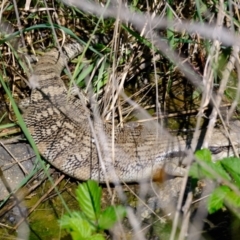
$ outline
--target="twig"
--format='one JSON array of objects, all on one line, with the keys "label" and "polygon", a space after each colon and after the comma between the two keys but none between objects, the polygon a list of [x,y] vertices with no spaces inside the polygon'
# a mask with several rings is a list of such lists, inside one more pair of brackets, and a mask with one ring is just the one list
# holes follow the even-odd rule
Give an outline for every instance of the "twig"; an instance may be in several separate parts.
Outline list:
[{"label": "twig", "polygon": [[[44,199],[49,193],[50,195],[51,191],[53,191],[58,184],[64,179],[65,175],[63,173],[56,182],[51,187],[37,202],[29,211],[28,214],[29,216],[36,208]],[[24,220],[25,222],[25,218],[21,218],[23,219],[20,219],[18,223],[14,226],[14,230],[16,230],[20,225]]]}]

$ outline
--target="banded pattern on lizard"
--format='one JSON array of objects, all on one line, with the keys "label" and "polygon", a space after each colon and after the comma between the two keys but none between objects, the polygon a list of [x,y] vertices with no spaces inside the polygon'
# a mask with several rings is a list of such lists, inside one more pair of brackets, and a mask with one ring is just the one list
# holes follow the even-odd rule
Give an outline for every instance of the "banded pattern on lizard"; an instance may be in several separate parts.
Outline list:
[{"label": "banded pattern on lizard", "polygon": [[[56,49],[51,50],[41,57],[35,66],[32,74],[29,80],[32,89],[30,106],[24,111],[23,117],[32,136],[42,156],[58,169],[70,176],[80,180],[93,179],[103,182],[107,179],[111,182],[117,182],[118,180],[126,182],[136,182],[151,178],[156,173],[166,165],[166,171],[170,174],[177,176],[184,176],[184,169],[180,166],[173,164],[173,159],[178,159],[175,154],[185,155],[186,149],[190,144],[185,139],[178,137],[172,137],[155,122],[149,125],[145,124],[127,124],[122,128],[118,127],[114,127],[114,134],[112,134],[112,125],[101,121],[93,117],[90,111],[79,98],[68,94],[68,90],[62,81],[60,75],[66,63],[70,60],[78,55],[83,51],[83,46],[76,42],[64,45],[61,53]],[[225,147],[229,147],[229,143],[228,139],[221,130],[217,129],[214,133],[210,146],[221,146],[223,154],[229,154]],[[233,131],[232,135],[234,143],[239,143],[237,135]]]}]

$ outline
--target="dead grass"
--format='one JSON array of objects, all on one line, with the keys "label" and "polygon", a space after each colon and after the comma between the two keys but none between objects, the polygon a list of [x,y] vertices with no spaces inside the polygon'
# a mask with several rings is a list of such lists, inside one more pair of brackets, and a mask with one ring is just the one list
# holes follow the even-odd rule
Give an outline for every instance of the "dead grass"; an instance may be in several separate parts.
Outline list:
[{"label": "dead grass", "polygon": [[[236,3],[232,1],[232,10],[225,10],[222,0],[217,5],[212,2],[205,3],[194,1],[174,3],[170,5],[163,1],[158,2],[138,1],[127,7],[119,1],[118,7],[114,7],[117,1],[113,1],[107,10],[103,9],[104,4],[84,1],[64,0],[65,4],[77,6],[79,8],[72,8],[57,2],[46,1],[46,2],[15,3],[8,1],[1,1],[1,18],[11,22],[15,31],[19,31],[20,37],[14,38],[11,42],[7,39],[2,39],[1,64],[1,73],[12,94],[17,101],[29,95],[27,80],[30,69],[27,64],[22,62],[22,54],[42,55],[44,51],[67,41],[71,32],[73,37],[78,37],[92,47],[87,49],[86,58],[80,68],[85,69],[84,80],[82,73],[75,72],[74,76],[79,87],[83,88],[89,99],[95,98],[98,104],[92,105],[98,107],[103,118],[109,121],[115,121],[120,124],[130,119],[145,121],[139,118],[140,112],[136,106],[140,106],[150,113],[154,113],[166,127],[167,123],[175,129],[199,128],[203,121],[207,109],[213,109],[209,117],[208,131],[206,140],[203,145],[207,147],[218,116],[224,125],[226,117],[219,112],[223,99],[234,103],[226,115],[231,119],[236,107],[238,111],[238,94],[233,91],[226,97],[225,93],[237,85],[239,77],[239,38],[237,34],[239,30],[239,11]],[[189,212],[186,213],[187,222],[179,221],[180,212],[176,213],[173,225],[172,232],[166,234],[165,239],[182,239],[187,231],[190,236],[203,228],[197,216],[191,225],[189,221]],[[130,212],[132,228],[138,239],[146,239],[141,229],[141,221]],[[6,99],[7,107],[0,112],[7,112],[3,119],[15,119],[11,104],[6,96],[5,91],[1,88],[1,100]],[[161,116],[167,114],[183,115],[180,118],[161,120]],[[148,230],[159,224],[158,220],[149,223]],[[75,69],[75,63],[71,63],[70,70]],[[182,203],[179,201],[177,210],[180,211]],[[180,232],[177,238],[177,228]],[[195,223],[199,226],[194,229]],[[135,13],[130,12],[132,8]]]}]

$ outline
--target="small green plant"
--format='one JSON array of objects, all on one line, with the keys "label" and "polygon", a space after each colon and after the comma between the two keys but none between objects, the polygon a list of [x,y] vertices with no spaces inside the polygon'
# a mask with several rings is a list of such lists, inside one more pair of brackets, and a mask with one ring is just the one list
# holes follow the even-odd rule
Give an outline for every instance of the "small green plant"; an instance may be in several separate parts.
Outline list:
[{"label": "small green plant", "polygon": [[100,204],[102,193],[102,188],[98,186],[96,182],[92,180],[88,180],[86,183],[80,184],[76,191],[76,195],[81,211],[82,212],[72,212],[68,215],[64,215],[60,221],[61,226],[68,231],[71,235],[73,240],[89,240],[87,239],[96,240],[105,240],[104,231],[109,229],[118,221],[122,219],[126,215],[126,211],[125,207],[119,205],[117,206],[110,206],[103,210],[101,208],[101,204]]},{"label": "small green plant", "polygon": [[222,208],[224,205],[239,208],[240,206],[240,159],[235,157],[227,157],[215,162],[212,161],[212,157],[211,152],[207,149],[203,149],[196,152],[195,156],[197,160],[191,167],[189,175],[194,178],[198,179],[205,178],[211,179],[221,183],[217,188],[213,191],[208,199],[208,212],[213,213]]}]

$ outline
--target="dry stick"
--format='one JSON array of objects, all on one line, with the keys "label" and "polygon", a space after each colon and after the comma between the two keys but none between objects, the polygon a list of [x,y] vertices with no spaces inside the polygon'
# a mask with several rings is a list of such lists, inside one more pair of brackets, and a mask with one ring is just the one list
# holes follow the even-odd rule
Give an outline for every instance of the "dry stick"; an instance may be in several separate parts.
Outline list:
[{"label": "dry stick", "polygon": [[[24,217],[25,214],[24,213],[22,210],[21,206],[21,202],[19,198],[16,194],[12,194],[13,196],[14,202],[15,200],[15,205],[16,205],[22,218],[23,218],[23,221],[21,222],[25,221],[27,225],[27,222]],[[0,180],[2,181],[10,195],[12,192],[11,186],[7,183],[9,182],[7,181],[1,168],[0,169]]]},{"label": "dry stick", "polygon": [[[128,76],[127,82],[128,81],[129,81],[141,71],[142,71],[148,67],[151,63],[140,62],[138,66],[137,67],[135,63],[134,65],[134,60],[138,58],[139,57],[139,53],[138,56],[132,56],[127,65],[125,65],[123,70],[121,74],[120,75],[118,74],[116,82],[119,83],[120,81],[120,84],[116,85],[116,87],[113,85],[112,89],[117,89],[115,96],[111,102],[109,101],[107,106],[111,103],[111,107],[107,107],[104,108],[102,116],[107,116],[106,118],[107,120],[110,113],[110,112],[113,108],[118,100],[116,99],[119,99],[119,95],[122,89],[123,89],[123,85],[125,81],[127,76]],[[139,91],[139,92],[132,95],[132,97],[144,90],[147,86],[144,87],[144,88]],[[158,60],[160,57],[160,55],[158,55],[157,58]],[[119,112],[121,112],[120,105],[119,108]],[[126,102],[122,102],[121,105],[125,103]],[[122,118],[120,121],[121,124],[122,120]],[[152,59],[156,59],[156,56],[155,58]],[[114,66],[113,69],[115,69]],[[112,114],[113,116],[115,115],[113,114]],[[111,110],[106,110],[109,109]],[[130,74],[130,78],[129,76]]]},{"label": "dry stick", "polygon": [[179,240],[184,240],[185,238],[186,233],[188,229],[190,217],[191,217],[191,213],[190,209],[193,198],[193,196],[192,192],[189,192],[187,198],[186,202],[182,209],[183,211],[183,222],[181,228],[181,230],[179,236]]},{"label": "dry stick", "polygon": [[[181,58],[180,58],[170,50],[168,46],[165,42],[161,40],[157,34],[153,33],[149,36],[149,32],[152,32],[151,25],[157,26],[161,27],[169,25],[169,22],[164,21],[165,25],[162,24],[157,17],[153,19],[140,14],[134,13],[128,10],[128,8],[120,6],[119,8],[113,7],[104,8],[97,4],[84,1],[79,2],[74,0],[70,1],[64,1],[67,3],[72,3],[78,7],[88,12],[88,11],[102,17],[113,17],[115,18],[118,13],[120,19],[124,22],[129,22],[133,24],[140,32],[146,26],[148,27],[145,36],[149,41],[152,41],[155,46],[173,61],[178,64],[178,66],[184,73],[192,82],[196,86],[202,89],[201,79],[197,76],[187,64],[181,64]],[[222,34],[221,37],[225,37]],[[190,27],[189,24],[186,26]],[[196,31],[196,28],[193,30]]]},{"label": "dry stick", "polygon": [[[125,113],[124,118],[124,122],[125,122],[135,109],[133,106],[128,106],[130,107],[126,107],[123,112]],[[149,92],[151,91],[152,87],[146,91],[143,96],[141,96],[137,101],[136,99],[136,103],[140,106],[141,106],[141,103],[145,100],[148,95],[149,97]],[[149,109],[151,109],[156,108],[156,104],[152,104],[154,105],[149,105],[143,108],[147,111]],[[138,120],[134,121],[137,122],[143,120],[144,123],[144,120],[144,119],[140,119],[142,120]],[[158,119],[161,119],[161,116],[159,116],[160,118]],[[149,120],[147,119],[145,119],[147,121]],[[133,96],[132,94],[131,99]]]},{"label": "dry stick", "polygon": [[[144,60],[146,59],[141,59],[141,57],[139,53],[137,56],[135,56],[133,55],[129,61],[129,65],[131,65],[131,66],[128,72],[128,77],[127,81],[129,82],[130,80],[148,67],[152,65],[152,62],[156,62],[160,60],[161,59],[161,55],[159,54],[154,55],[151,59],[150,61],[150,59]],[[134,60],[139,58],[140,56],[140,62],[136,63],[136,61],[134,64]],[[125,71],[125,66],[123,71],[124,73]],[[127,68],[129,68],[128,65]]]},{"label": "dry stick", "polygon": [[[159,38],[158,34],[152,33],[153,29],[151,29],[152,24],[153,25],[165,27],[169,25],[169,22],[163,19],[155,18],[148,17],[137,13],[133,13],[127,8],[123,6],[119,6],[119,9],[113,6],[107,7],[109,8],[104,8],[97,4],[85,1],[76,1],[73,0],[69,1],[64,1],[71,4],[72,3],[78,7],[88,12],[90,12],[102,17],[114,17],[119,16],[120,20],[124,22],[130,22],[141,32],[144,27],[147,29],[144,37],[153,42],[154,45],[173,61],[178,64],[178,66],[184,73],[192,82],[196,86],[202,89],[201,79],[197,76],[187,64],[181,64],[181,58],[180,58],[170,50],[168,46],[164,41]],[[189,23],[187,26],[190,28]],[[149,36],[149,31],[151,34]],[[162,22],[158,21],[163,20]],[[196,31],[196,28],[193,30]],[[164,26],[162,23],[164,22]],[[225,37],[221,35],[221,37]],[[181,26],[183,25],[178,25]]]},{"label": "dry stick", "polygon": [[[203,93],[203,97],[201,101],[201,107],[203,108],[208,105],[213,98],[212,94],[213,88],[214,75],[214,71],[213,67],[217,64],[219,55],[220,47],[220,43],[218,40],[214,40],[213,44],[210,50],[210,54],[208,56],[207,63],[204,70],[203,81],[205,87]],[[202,146],[203,147],[207,148],[212,135],[213,129],[215,125],[216,117],[212,122],[211,119],[210,119],[206,133],[204,139]],[[219,11],[217,17],[217,25],[214,31],[217,30],[217,31],[222,29],[224,16],[223,1],[221,0],[219,4]],[[202,222],[196,217],[191,225],[189,229],[189,233],[190,235],[192,231],[196,231],[196,229],[200,230],[202,227]],[[193,149],[196,149],[197,144],[198,140],[197,138],[196,131],[195,132],[193,139]],[[207,210],[202,207],[197,210],[198,213],[199,211],[201,216],[206,216],[207,212]],[[199,118],[198,116],[196,129],[197,131],[198,129],[200,124],[202,111],[200,111]],[[220,105],[220,101],[218,106],[219,107]],[[190,166],[191,162],[189,162]],[[198,215],[197,213],[196,216]]]},{"label": "dry stick", "polygon": [[[64,184],[61,191],[60,189],[59,192],[56,192],[56,191],[50,195],[45,199],[44,198],[43,203],[46,201],[48,201],[48,200],[53,198],[57,196],[65,191],[67,191],[67,193],[71,196],[76,200],[77,200],[76,196],[69,190],[67,189],[71,187],[70,179],[66,179],[68,180],[65,180]],[[68,185],[70,186],[67,186]]]},{"label": "dry stick", "polygon": [[[105,17],[105,18],[110,17],[116,18],[116,16],[119,16],[119,19],[127,24],[129,22],[133,24],[136,29],[137,29],[140,33],[145,26],[147,30],[144,32],[144,37],[154,44],[158,50],[162,52],[172,61],[176,63],[176,64],[182,71],[185,75],[193,84],[201,89],[204,87],[201,83],[201,80],[198,75],[195,74],[191,67],[187,64],[182,64],[182,59],[170,49],[168,45],[160,38],[158,34],[155,33],[151,27],[152,26],[160,28],[170,27],[174,23],[174,27],[178,27],[183,29],[183,27],[190,29],[194,32],[196,32],[196,25],[193,31],[192,25],[186,24],[181,24],[167,21],[163,18],[154,17],[154,18],[148,15],[143,15],[138,13],[132,12],[125,6],[119,6],[117,9],[115,6],[111,6],[103,8],[103,7],[97,4],[90,2],[84,1],[66,0],[62,1],[69,4],[74,5],[83,10],[89,12],[98,16]],[[231,42],[227,37],[226,41],[226,36],[217,32],[216,31],[217,36],[221,37],[226,42]],[[228,33],[228,37],[232,34]],[[212,35],[212,29],[211,32]]]},{"label": "dry stick", "polygon": [[[22,159],[19,161],[20,163],[24,162],[28,162],[32,160],[30,159],[34,159],[32,158],[36,157],[36,155],[33,155]],[[15,165],[17,163],[8,163],[4,165],[4,171],[6,171],[6,169],[11,167]]]},{"label": "dry stick", "polygon": [[[201,107],[203,108],[207,106],[212,98],[213,84],[214,78],[213,80],[214,71],[213,67],[217,64],[218,56],[219,56],[220,44],[218,40],[214,40],[213,46],[212,46],[210,50],[210,54],[208,56],[206,65],[204,71],[203,80],[204,86],[203,97],[201,101]],[[223,24],[223,16],[224,18],[222,5],[220,5],[219,10],[219,12],[217,18],[217,27],[213,30],[221,29]],[[203,147],[208,147],[208,143],[210,139],[212,133],[213,127],[210,133],[208,130],[207,132],[204,140]],[[197,144],[197,140],[195,136],[194,138],[194,142],[195,141],[193,145],[194,149]],[[200,121],[200,117],[199,116],[198,121]],[[200,113],[202,114],[202,112],[200,109]],[[222,4],[221,0],[220,3]],[[215,121],[214,124],[215,126]]]},{"label": "dry stick", "polygon": [[0,223],[0,227],[9,229],[10,230],[14,230],[13,227],[7,225],[2,223]]},{"label": "dry stick", "polygon": [[14,1],[13,2],[15,13],[17,20],[18,27],[20,34],[21,42],[23,45],[26,50],[26,48],[25,41],[23,33],[23,29],[22,31],[23,28],[21,24],[20,18],[19,16],[19,12],[17,7],[17,3],[18,2]]},{"label": "dry stick", "polygon": [[[212,92],[213,84],[213,77],[212,62],[217,62],[218,53],[220,48],[220,46],[219,41],[215,40],[212,48],[212,52],[215,52],[214,56],[210,55],[208,58],[207,62],[211,63],[207,65],[208,68],[205,67],[204,75],[203,76],[203,80],[204,88],[202,101],[201,106],[203,108],[208,105],[210,101]],[[173,225],[171,233],[170,240],[172,240],[176,239],[176,233],[180,216],[180,213],[183,200],[183,195],[185,190],[183,187],[179,198],[179,199],[176,213],[174,218]],[[218,14],[218,25],[222,26],[223,19],[222,14]],[[197,144],[197,140],[196,136],[194,136],[193,139],[196,143],[194,144],[193,142],[193,150]],[[189,158],[190,162],[189,160],[187,168],[187,174],[190,168],[191,160],[191,159]],[[196,130],[199,128],[200,118],[199,116]],[[187,183],[187,180],[185,176],[185,180]],[[196,135],[197,130],[196,132],[195,130],[195,135]],[[185,186],[187,185],[182,185]]]},{"label": "dry stick", "polygon": [[[219,107],[221,103],[222,97],[226,88],[226,87],[230,74],[232,71],[234,67],[236,59],[236,57],[235,57],[239,51],[239,47],[234,46],[230,58],[222,75],[222,79],[218,93],[215,101],[213,99],[214,107],[214,108],[210,116],[210,123],[208,127],[206,135],[209,138],[206,140],[206,144],[208,144],[209,139],[211,135],[209,135],[208,131],[211,133],[214,127],[213,123],[215,123],[217,115],[218,113],[226,132],[228,137],[232,145],[233,149],[235,155],[238,156],[236,149],[236,148],[233,144],[225,123],[223,119],[221,113],[220,115]],[[204,144],[203,147],[205,146]]]},{"label": "dry stick", "polygon": [[[110,111],[112,111],[112,127],[111,132],[112,130],[111,147],[112,145],[111,158],[112,162],[114,163],[115,157],[115,130],[114,117],[115,107],[115,103],[116,102],[112,101]],[[116,19],[113,36],[113,48],[115,49],[110,49],[114,51],[114,55],[115,54],[118,52],[119,46],[119,39],[118,34],[120,30],[120,26],[118,16]],[[112,91],[111,97],[114,98],[115,86],[118,83],[115,83],[116,75],[117,64],[116,59],[118,59],[114,56],[112,67],[112,71],[111,73],[112,79],[111,84],[112,86],[110,87]],[[115,187],[115,188],[112,195],[111,204],[113,205],[115,197],[116,197],[116,191],[120,191],[122,190],[117,188],[119,187]],[[115,97],[118,98],[118,93],[117,94],[116,92]],[[120,85],[118,88],[121,89]]]},{"label": "dry stick", "polygon": [[[170,50],[167,44],[161,40],[157,34],[153,32],[151,26],[160,25],[160,21],[163,22],[165,21],[162,18],[161,20],[156,18],[152,19],[151,16],[149,17],[130,12],[128,8],[121,6],[117,8],[113,6],[106,8],[102,8],[96,4],[91,3],[86,1],[77,2],[76,0],[71,0],[67,3],[72,3],[83,10],[91,12],[101,16],[110,17],[115,17],[117,13],[120,19],[125,22],[130,22],[137,28],[140,33],[144,27],[146,30],[144,36],[149,40],[160,50],[173,61],[178,64],[178,65],[188,78],[192,81],[194,85],[199,87],[203,90],[203,86],[201,83],[201,79],[196,75],[191,70],[186,64],[182,66],[181,62],[181,58],[180,58]],[[183,187],[180,196],[180,202],[182,202],[184,189],[187,181],[187,177],[185,177]],[[171,236],[172,240],[175,235],[176,229],[176,225]],[[166,27],[170,24],[166,24],[167,22],[165,22],[165,27]],[[180,210],[180,206],[178,204],[178,210]],[[175,219],[178,219],[179,213],[178,214]],[[194,31],[195,32],[197,28],[195,28]],[[183,26],[179,25],[177,22],[178,26]],[[153,21],[157,19],[157,21]]]},{"label": "dry stick", "polygon": [[[100,5],[85,1],[67,0],[66,3],[71,4],[71,3],[76,6],[87,12],[89,12],[106,17],[116,17],[116,10],[119,14],[119,17],[122,21],[131,22],[140,32],[147,23],[148,25],[148,30],[152,30],[150,26],[155,25],[159,28],[166,28],[174,25],[175,29],[179,31],[185,30],[190,33],[195,32],[196,31],[204,36],[214,40],[217,38],[226,44],[231,45],[235,45],[239,46],[240,42],[238,37],[237,37],[231,32],[227,31],[223,29],[216,29],[212,35],[212,27],[202,24],[201,25],[193,23],[190,24],[185,22],[181,23],[172,21],[167,21],[164,19],[160,19],[156,17],[152,19],[149,16],[136,13],[133,14],[127,7],[119,6],[120,7],[111,6],[107,8],[101,8]],[[201,80],[196,74],[193,79],[193,74],[189,74],[189,70],[192,73],[192,72],[188,66],[187,70],[181,65],[180,59],[174,53],[170,51],[166,44],[158,38],[157,34],[151,34],[150,38],[148,34],[144,36],[148,39],[152,39],[155,46],[160,50],[165,53],[165,55],[169,56],[171,60],[178,64],[179,67],[192,82],[194,85],[199,87],[203,90],[203,86],[200,82]],[[178,212],[175,219],[175,226],[173,230],[171,235],[171,239],[174,239],[175,234],[176,230],[176,225],[179,214]],[[180,195],[180,200],[182,200],[182,195],[182,191]],[[217,103],[221,102],[218,99]],[[221,94],[221,87],[220,92]]]},{"label": "dry stick", "polygon": [[[29,188],[25,187],[22,188],[15,193],[16,196],[18,196],[18,199],[20,202],[28,195],[44,182],[47,178],[48,177],[44,177],[41,181],[39,181],[35,184]],[[4,214],[10,210],[15,206],[16,206],[16,202],[14,202],[8,205],[4,205],[4,206],[0,211],[0,217],[4,215]],[[33,178],[32,181],[34,180]]]},{"label": "dry stick", "polygon": [[[44,199],[46,197],[48,197],[46,196],[52,192],[50,191],[53,191],[58,184],[64,179],[65,175],[63,173],[56,182],[52,186],[47,192],[47,193],[44,194],[37,202],[30,210],[28,213],[29,216],[36,208]],[[14,230],[16,230],[19,226],[25,219],[26,218],[21,218],[23,219],[20,219],[18,223],[14,226]]]},{"label": "dry stick", "polygon": [[[230,141],[232,144],[231,138],[228,131],[224,121],[223,120],[219,110],[219,106],[221,102],[221,98],[224,91],[226,87],[227,81],[228,78],[230,74],[234,67],[235,58],[236,50],[237,47],[233,47],[234,49],[230,57],[230,59],[223,73],[223,80],[221,83],[218,96],[218,102],[215,102],[213,101],[215,107],[212,114],[215,117],[211,119],[212,121],[212,125],[209,125],[208,128],[206,136],[211,137],[213,128],[215,123],[217,114],[219,114],[220,118],[221,118],[222,122],[227,134]],[[229,182],[224,182],[224,184],[228,186],[232,189],[237,193],[240,194],[239,190],[237,189],[235,185]],[[209,172],[214,175],[220,179],[222,179],[221,176],[218,175],[207,166],[202,166],[207,169],[208,169]],[[197,224],[192,224],[191,226],[193,227],[192,232],[194,232],[197,230],[193,226]],[[236,155],[236,150],[234,145],[232,143],[233,150],[235,153]],[[191,234],[191,230],[190,228],[189,234]],[[207,144],[206,147],[208,144],[208,140],[205,144]]]},{"label": "dry stick", "polygon": [[17,133],[20,133],[21,131],[20,127],[10,127],[12,128],[8,129],[7,130],[0,133],[0,138],[3,137],[5,137],[11,135],[11,136]]},{"label": "dry stick", "polygon": [[[190,165],[187,165],[186,169],[186,173],[184,177],[182,187],[180,192],[178,201],[176,209],[176,211],[173,222],[173,226],[171,231],[170,240],[174,240],[175,238],[177,228],[178,224],[178,222],[180,215],[182,205],[185,191],[188,180],[188,174],[190,169]],[[188,157],[187,156],[188,163],[191,158],[191,157],[190,153]]]},{"label": "dry stick", "polygon": [[[209,142],[212,131],[214,127],[217,115],[218,113],[221,119],[222,118],[220,114],[219,113],[219,107],[229,78],[230,74],[233,70],[236,59],[236,56],[238,60],[239,59],[238,57],[239,47],[233,45],[233,49],[229,60],[224,71],[223,71],[221,84],[218,93],[216,97],[216,100],[213,98],[214,108],[210,117],[210,120],[206,134],[205,140],[203,144],[203,147],[207,147]],[[221,28],[222,27],[224,14],[223,15],[224,9],[224,4],[222,0],[220,1],[218,19],[218,24]],[[233,148],[234,152],[237,156],[237,152],[233,145]],[[225,123],[222,120],[224,128],[227,130]],[[227,132],[227,133],[229,137],[228,130]],[[215,104],[214,101],[214,99],[215,100]]]},{"label": "dry stick", "polygon": [[240,98],[240,63],[239,54],[238,56],[239,49],[236,49],[236,51],[233,47],[233,54],[236,53],[235,55],[235,59],[238,61],[235,61],[235,65],[237,70],[238,82],[236,96],[229,111],[228,115],[228,119],[231,118],[232,115],[236,108]]},{"label": "dry stick", "polygon": [[[116,82],[114,77],[112,82],[113,84],[113,85],[112,89],[114,90],[113,94],[113,96],[116,88],[116,93],[111,103],[110,110],[113,110],[114,110],[115,105],[119,98],[119,96],[123,88],[123,86],[125,82],[126,78],[129,73],[130,72],[134,69],[132,65],[135,58],[133,56],[125,67],[124,66],[123,73],[115,79],[117,79]],[[138,68],[138,69],[142,70],[146,68],[146,65],[143,65]],[[122,117],[120,114],[120,123],[122,123],[123,122]],[[114,122],[114,111],[113,111],[112,116],[113,117],[112,122]],[[117,108],[119,108],[119,112],[121,112],[120,107]],[[132,78],[135,74],[136,76],[136,71],[133,75]],[[117,49],[113,50],[116,52],[117,52]],[[116,67],[113,67],[113,69],[116,69]],[[119,20],[116,22],[119,23]],[[114,136],[114,135],[115,134],[111,135]],[[116,42],[115,45],[116,47]],[[120,82],[119,84],[117,83]]]},{"label": "dry stick", "polygon": [[[101,131],[97,132],[95,130],[93,127],[93,123],[92,123],[90,118],[89,120],[90,126],[92,130],[93,134],[93,139],[94,137],[96,145],[99,155],[100,153],[99,157],[102,168],[103,169],[105,174],[107,173],[104,159],[102,159],[100,148],[104,150],[106,146],[100,144],[106,142],[106,137],[102,126]],[[112,180],[113,178],[115,182],[115,183],[119,183],[119,179],[117,177],[115,170],[111,168],[110,171]],[[122,190],[123,189],[117,188],[117,191],[120,199],[124,201],[126,197],[125,196]],[[100,122],[102,122],[97,111],[94,111],[94,119],[99,119]],[[127,211],[129,216],[131,216],[131,220],[129,221],[135,222],[138,220],[136,219],[132,219],[133,214],[132,216],[130,209],[129,211]],[[109,183],[107,180],[106,182],[110,195],[112,195],[112,192],[110,188]],[[112,158],[111,156],[104,156],[105,158],[107,157],[107,162],[109,162],[113,159]],[[136,233],[139,229],[137,228],[136,231]],[[114,148],[112,152],[114,153]],[[135,225],[135,227],[137,227],[139,226]],[[123,82],[124,81],[123,78],[122,81]],[[118,92],[115,94],[119,94]],[[104,179],[108,179],[107,177]],[[117,16],[116,14],[115,18]]]},{"label": "dry stick", "polygon": [[25,175],[28,175],[28,172],[18,159],[14,157],[14,156],[2,142],[0,140],[0,143],[2,146],[6,151],[15,161],[19,166],[21,168]]},{"label": "dry stick", "polygon": [[137,194],[125,183],[123,183],[130,193],[131,192],[138,200],[139,201],[147,208],[148,208],[149,212],[149,214],[151,213],[155,215],[155,217],[157,217],[160,222],[164,221],[163,218],[163,217],[158,216],[153,209],[150,208]]},{"label": "dry stick", "polygon": [[[191,110],[187,110],[179,112],[173,113],[168,114],[155,117],[152,117],[148,119],[143,119],[135,121],[139,123],[150,121],[151,121],[159,119],[165,118],[180,117],[185,115],[196,114],[201,110],[201,111],[204,110],[204,111],[210,109],[207,107],[203,107],[205,108],[200,108]],[[228,104],[225,104],[221,105],[221,109],[223,107],[229,107],[232,105],[227,103]]]},{"label": "dry stick", "polygon": [[[88,1],[66,0],[62,0],[62,2],[68,5],[76,7],[86,12],[105,18],[116,18],[118,11],[120,20],[126,23],[132,23],[137,29],[142,28],[147,24],[148,25],[154,26],[154,29],[164,29],[174,27],[176,31],[180,32],[185,31],[190,34],[198,32],[197,33],[206,38],[214,40],[217,39],[224,44],[229,46],[233,45],[240,46],[240,37],[235,35],[233,32],[225,28],[221,29],[216,29],[213,33],[213,26],[207,24],[195,22],[183,21],[170,21],[165,18],[157,16],[153,18],[150,14],[139,13],[130,11],[128,7],[121,5],[122,6],[112,4],[106,7],[103,7],[99,4],[92,2]],[[161,51],[165,51],[167,49],[160,49]]]}]

